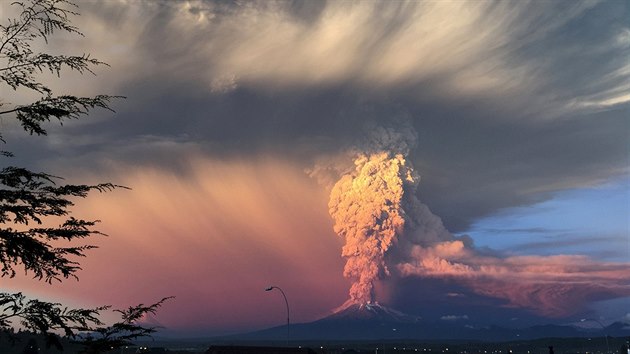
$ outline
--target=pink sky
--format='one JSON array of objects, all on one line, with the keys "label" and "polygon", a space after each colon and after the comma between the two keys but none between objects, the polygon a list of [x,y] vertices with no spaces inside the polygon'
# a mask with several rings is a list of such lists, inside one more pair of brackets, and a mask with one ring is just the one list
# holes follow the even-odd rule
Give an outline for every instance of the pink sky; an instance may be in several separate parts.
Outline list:
[{"label": "pink sky", "polygon": [[311,321],[327,314],[346,299],[348,283],[342,276],[343,262],[339,253],[341,242],[332,230],[332,222],[326,210],[327,196],[325,190],[301,170],[274,159],[263,158],[256,160],[230,162],[205,159],[192,159],[189,170],[177,175],[162,170],[140,167],[119,167],[126,173],[110,178],[117,183],[132,187],[132,191],[120,190],[100,195],[93,195],[76,205],[77,216],[102,220],[99,229],[110,236],[93,239],[100,248],[89,252],[87,258],[80,260],[83,270],[78,274],[81,281],[68,280],[50,285],[24,277],[1,280],[10,289],[78,306],[95,306],[105,304],[123,307],[137,303],[150,303],[166,296],[177,296],[165,305],[156,318],[167,328],[201,328],[226,330],[244,327],[254,329],[282,323],[284,316],[284,304],[279,294],[263,292],[265,286],[274,285],[282,287],[290,299],[293,319],[297,321]]}]

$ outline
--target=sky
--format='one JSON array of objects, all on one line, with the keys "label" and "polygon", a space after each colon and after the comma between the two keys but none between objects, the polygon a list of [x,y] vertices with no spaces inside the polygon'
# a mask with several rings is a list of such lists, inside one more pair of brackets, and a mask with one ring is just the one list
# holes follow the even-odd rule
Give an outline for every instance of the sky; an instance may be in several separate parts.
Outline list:
[{"label": "sky", "polygon": [[[109,94],[126,96],[112,103],[115,112],[95,111],[80,120],[46,124],[48,137],[29,136],[9,117],[0,121],[7,148],[15,154],[14,162],[65,177],[68,182],[92,183],[106,180],[130,187],[76,201],[75,215],[100,220],[99,229],[110,236],[93,240],[100,247],[81,260],[80,278],[47,285],[25,276],[1,280],[0,287],[81,307],[111,304],[118,308],[174,296],[150,322],[165,326],[164,333],[181,336],[213,335],[266,328],[284,323],[284,304],[279,294],[263,291],[269,285],[281,286],[290,301],[292,322],[311,322],[346,304],[375,301],[427,319],[522,326],[540,323],[573,323],[582,318],[595,318],[606,324],[630,318],[630,25],[630,4],[626,1],[416,1],[412,2],[286,1],[118,1],[79,1],[79,15],[71,20],[86,36],[59,35],[35,47],[58,54],[89,54],[109,64],[95,68],[96,76],[65,71],[60,78],[43,73],[41,79],[57,92],[81,95]],[[3,98],[17,105],[34,97],[2,87]],[[16,10],[2,2],[3,15]]]}]

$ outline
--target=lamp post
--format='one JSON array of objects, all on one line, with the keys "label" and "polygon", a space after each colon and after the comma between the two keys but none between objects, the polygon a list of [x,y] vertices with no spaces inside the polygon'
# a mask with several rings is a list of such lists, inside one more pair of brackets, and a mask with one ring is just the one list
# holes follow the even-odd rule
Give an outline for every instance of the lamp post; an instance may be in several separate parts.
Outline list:
[{"label": "lamp post", "polygon": [[284,292],[280,287],[274,286],[270,286],[266,288],[265,287],[265,291],[271,291],[274,289],[276,289],[280,291],[284,299],[286,305],[287,315],[287,348],[289,345],[289,340],[290,336],[289,335],[290,317],[289,304],[286,296]]},{"label": "lamp post", "polygon": [[598,320],[591,318],[584,318],[580,320],[580,322],[591,321],[595,322],[601,326],[604,333],[605,339],[606,340],[607,352],[605,353],[610,353],[609,344],[606,331],[605,330],[605,326]]}]

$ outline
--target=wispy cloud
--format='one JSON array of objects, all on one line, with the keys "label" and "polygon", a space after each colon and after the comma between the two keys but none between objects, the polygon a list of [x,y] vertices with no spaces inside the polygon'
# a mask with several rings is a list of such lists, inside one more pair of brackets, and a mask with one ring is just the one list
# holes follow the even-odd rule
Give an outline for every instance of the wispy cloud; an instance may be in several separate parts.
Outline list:
[{"label": "wispy cloud", "polygon": [[568,247],[592,245],[600,245],[604,243],[609,244],[607,245],[616,244],[622,246],[628,241],[626,235],[606,235],[602,236],[598,235],[584,237],[584,236],[564,234],[563,237],[555,237],[547,241],[529,242],[518,244],[517,248],[519,252],[526,251],[532,251],[548,249],[552,249],[556,250]]},{"label": "wispy cloud", "polygon": [[449,297],[464,297],[467,295],[460,293],[447,293],[446,296]]},{"label": "wispy cloud", "polygon": [[476,231],[484,233],[493,234],[499,234],[499,235],[508,233],[509,234],[553,234],[564,233],[570,230],[562,229],[554,229],[539,227],[534,227],[530,228],[487,228],[476,230]]}]

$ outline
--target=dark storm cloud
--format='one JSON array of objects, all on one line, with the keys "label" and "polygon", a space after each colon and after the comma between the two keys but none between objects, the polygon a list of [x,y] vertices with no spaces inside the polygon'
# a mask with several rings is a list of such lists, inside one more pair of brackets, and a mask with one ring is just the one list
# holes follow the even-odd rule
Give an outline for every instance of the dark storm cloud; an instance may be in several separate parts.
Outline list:
[{"label": "dark storm cloud", "polygon": [[[420,198],[425,200],[435,213],[442,216],[449,228],[455,232],[466,229],[471,220],[492,213],[501,208],[538,202],[546,199],[553,191],[600,183],[626,173],[628,157],[628,109],[624,107],[575,119],[561,119],[543,123],[522,121],[488,123],[481,120],[457,121],[456,111],[430,117],[423,122],[427,130],[419,130],[420,137],[416,154],[417,168],[423,176],[419,189]],[[471,112],[460,112],[469,117]]]},{"label": "dark storm cloud", "polygon": [[[553,191],[602,182],[628,172],[628,90],[630,31],[625,21],[630,15],[627,2],[517,2],[398,2],[394,3],[304,2],[113,2],[81,4],[82,17],[77,22],[86,34],[85,52],[95,51],[113,67],[92,80],[98,85],[105,75],[108,92],[129,96],[127,100],[115,104],[117,115],[99,112],[85,122],[51,130],[52,141],[45,148],[51,156],[90,165],[107,158],[169,166],[190,150],[215,155],[250,155],[263,151],[284,156],[308,167],[320,156],[333,156],[362,140],[366,121],[388,122],[389,115],[405,111],[419,135],[418,144],[410,156],[422,177],[418,195],[455,232],[465,231],[472,221],[500,209],[544,200]],[[366,105],[376,114],[366,116]],[[31,146],[22,146],[26,157]]]}]

